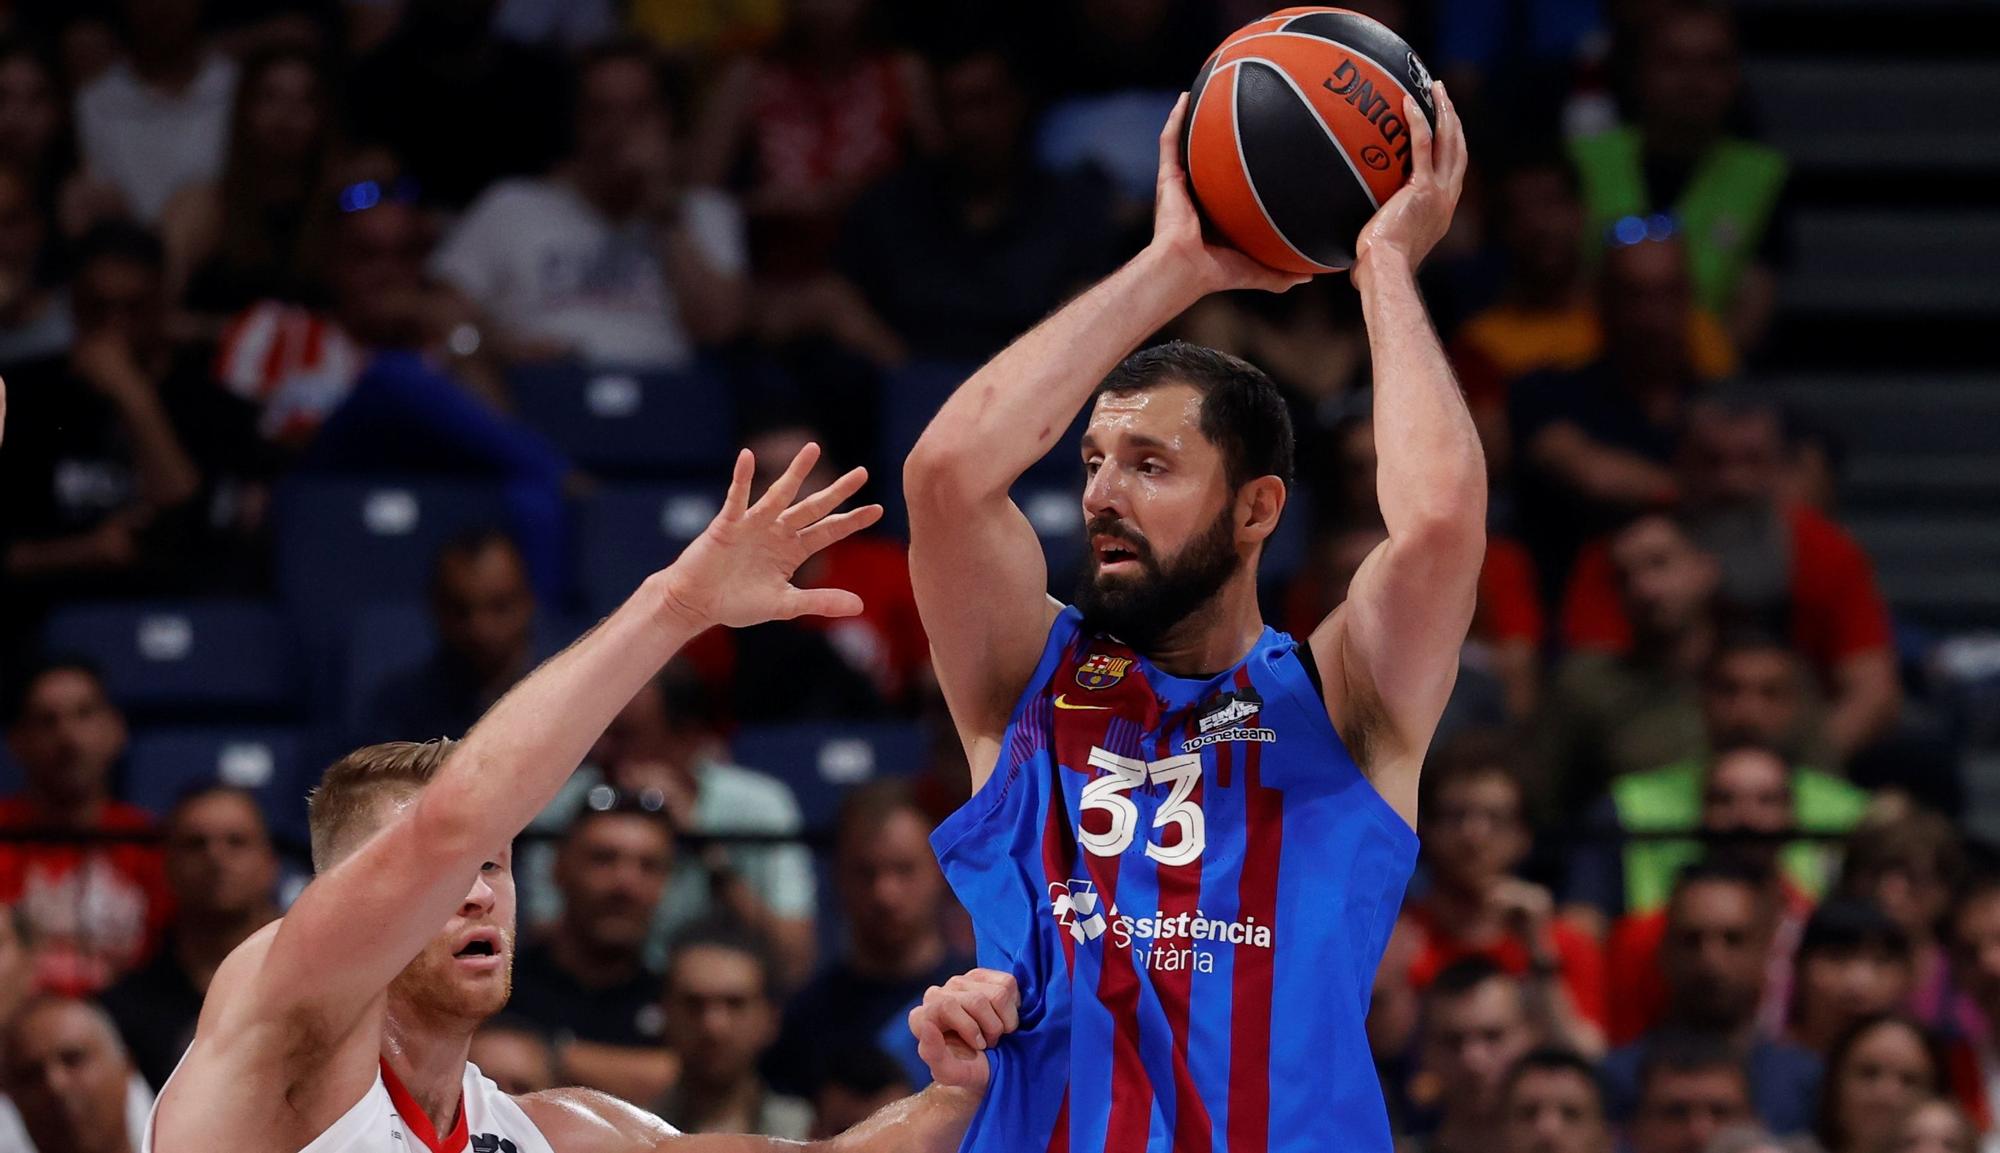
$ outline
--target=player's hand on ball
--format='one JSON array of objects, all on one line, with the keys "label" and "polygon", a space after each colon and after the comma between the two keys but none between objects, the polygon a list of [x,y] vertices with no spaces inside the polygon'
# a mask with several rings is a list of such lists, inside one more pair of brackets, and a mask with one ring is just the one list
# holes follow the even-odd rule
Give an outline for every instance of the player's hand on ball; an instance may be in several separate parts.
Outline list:
[{"label": "player's hand on ball", "polygon": [[1160,135],[1154,232],[1150,247],[1171,261],[1172,266],[1190,277],[1201,294],[1236,289],[1258,289],[1280,293],[1311,278],[1271,268],[1225,244],[1207,241],[1190,192],[1180,153],[1182,130],[1189,108],[1189,96],[1183,92]]},{"label": "player's hand on ball", "polygon": [[782,475],[754,505],[748,500],[755,460],[747,449],[739,454],[723,507],[703,532],[661,576],[665,608],[698,629],[716,625],[739,627],[803,616],[846,617],[862,612],[862,600],[853,592],[835,589],[799,589],[790,584],[794,573],[813,554],[875,523],[883,513],[880,505],[865,505],[843,512],[835,511],[866,482],[866,469],[854,469],[820,491],[793,502],[821,452],[816,444],[807,444]]},{"label": "player's hand on ball", "polygon": [[1447,232],[1463,185],[1468,159],[1462,125],[1442,82],[1434,82],[1433,89],[1438,125],[1434,135],[1414,97],[1405,96],[1403,112],[1410,131],[1412,174],[1408,182],[1374,214],[1356,242],[1356,273],[1372,258],[1393,254],[1415,269]]},{"label": "player's hand on ball", "polygon": [[985,1051],[1018,1026],[1018,988],[1012,974],[986,969],[975,969],[927,990],[922,1003],[909,1013],[909,1025],[917,1040],[919,1053],[938,1084],[983,1091],[991,1075]]}]

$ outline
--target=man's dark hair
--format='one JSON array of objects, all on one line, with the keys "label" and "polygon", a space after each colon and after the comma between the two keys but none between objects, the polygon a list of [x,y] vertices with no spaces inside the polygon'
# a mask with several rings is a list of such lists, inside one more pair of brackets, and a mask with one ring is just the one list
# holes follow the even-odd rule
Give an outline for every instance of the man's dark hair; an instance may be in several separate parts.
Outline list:
[{"label": "man's dark hair", "polygon": [[1514,980],[1510,974],[1489,958],[1476,955],[1464,958],[1443,968],[1433,980],[1426,991],[1426,1000],[1464,996],[1490,981],[1497,980]]},{"label": "man's dark hair", "polygon": [[1720,1070],[1730,1071],[1742,1079],[1747,1095],[1750,1081],[1748,1068],[1742,1056],[1724,1040],[1704,1034],[1674,1029],[1661,1029],[1648,1038],[1640,1064],[1635,1101],[1642,1106],[1658,1077],[1664,1073],[1685,1075]]},{"label": "man's dark hair", "polygon": [[1704,858],[1681,867],[1676,875],[1670,898],[1670,904],[1686,890],[1698,884],[1711,883],[1723,883],[1739,885],[1760,892],[1766,879],[1753,870],[1728,859]]},{"label": "man's dark hair", "polygon": [[1474,729],[1461,731],[1435,747],[1428,756],[1420,780],[1420,816],[1431,808],[1447,789],[1465,781],[1491,777],[1505,780],[1515,790],[1518,807],[1525,811],[1527,804],[1527,778],[1515,749],[1517,742],[1504,729]]},{"label": "man's dark hair", "polygon": [[751,959],[759,968],[759,983],[763,996],[774,1005],[780,1004],[782,995],[777,962],[769,941],[734,920],[717,917],[702,920],[682,930],[672,938],[663,983],[667,987],[671,987],[677,968],[687,951],[697,948],[712,948],[737,954]]},{"label": "man's dark hair", "polygon": [[525,576],[526,562],[520,547],[511,534],[502,529],[491,526],[478,526],[456,533],[441,546],[433,559],[431,570],[431,590],[434,596],[442,590],[444,570],[448,562],[467,560],[477,557],[491,549],[502,549],[512,556]]},{"label": "man's dark hair", "polygon": [[1733,624],[1722,632],[1713,651],[1703,665],[1702,676],[1704,684],[1712,684],[1724,663],[1736,657],[1749,654],[1782,653],[1792,661],[1796,670],[1800,657],[1795,647],[1772,630],[1748,623]]},{"label": "man's dark hair", "polygon": [[1605,1088],[1597,1067],[1589,1060],[1573,1049],[1552,1045],[1543,1045],[1528,1051],[1510,1068],[1503,1084],[1503,1098],[1510,1100],[1518,1085],[1528,1074],[1537,1072],[1574,1074],[1588,1086],[1600,1119],[1607,1113]]},{"label": "man's dark hair", "polygon": [[636,34],[622,34],[593,45],[576,55],[572,73],[573,107],[580,106],[582,86],[599,67],[617,63],[633,63],[642,66],[650,77],[661,105],[672,123],[681,124],[686,106],[686,78],[671,66],[651,42]]},{"label": "man's dark hair", "polygon": [[568,843],[593,821],[613,817],[636,817],[652,823],[660,829],[672,849],[676,841],[676,831],[666,810],[664,800],[656,789],[639,793],[617,790],[608,785],[599,785],[589,790],[582,807],[578,809],[561,835],[561,843]]},{"label": "man's dark hair", "polygon": [[1138,350],[1113,369],[1100,384],[1095,394],[1139,392],[1174,383],[1187,383],[1202,395],[1199,431],[1222,451],[1228,481],[1235,488],[1264,475],[1275,475],[1290,486],[1293,478],[1294,436],[1289,410],[1277,385],[1261,370],[1236,356],[1177,340]]},{"label": "man's dark hair", "polygon": [[259,799],[253,790],[213,779],[198,782],[179,791],[168,809],[165,824],[171,825],[184,809],[196,802],[216,795],[229,795],[243,800],[257,815],[260,827],[268,830],[268,822]]},{"label": "man's dark hair", "polygon": [[100,667],[93,661],[77,655],[65,654],[43,658],[29,665],[13,681],[4,698],[4,712],[0,717],[6,728],[11,729],[21,721],[26,711],[29,698],[44,678],[57,672],[75,672],[89,677],[109,698],[109,690]]},{"label": "man's dark hair", "polygon": [[1807,922],[1797,950],[1798,964],[1818,953],[1850,954],[1865,949],[1878,949],[1907,964],[1913,957],[1912,944],[1906,932],[1873,902],[1834,897],[1820,904]]},{"label": "man's dark hair", "polygon": [[71,267],[80,270],[100,260],[114,260],[139,265],[156,274],[164,273],[166,257],[163,243],[157,234],[139,225],[121,220],[107,220],[92,226],[73,246],[70,256]]}]

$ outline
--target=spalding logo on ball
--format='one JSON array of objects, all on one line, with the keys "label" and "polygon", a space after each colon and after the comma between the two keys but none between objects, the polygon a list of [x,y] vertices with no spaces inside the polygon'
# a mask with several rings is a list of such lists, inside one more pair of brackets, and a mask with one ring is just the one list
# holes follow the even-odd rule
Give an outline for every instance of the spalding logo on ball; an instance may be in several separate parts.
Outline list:
[{"label": "spalding logo on ball", "polygon": [[1363,15],[1338,8],[1301,7],[1282,10],[1235,31],[1207,61],[1193,82],[1181,150],[1196,202],[1205,217],[1231,244],[1267,266],[1308,275],[1351,267],[1355,241],[1370,216],[1406,182],[1412,169],[1404,96],[1414,95],[1429,125],[1436,127],[1430,73],[1406,43],[1385,26]]}]

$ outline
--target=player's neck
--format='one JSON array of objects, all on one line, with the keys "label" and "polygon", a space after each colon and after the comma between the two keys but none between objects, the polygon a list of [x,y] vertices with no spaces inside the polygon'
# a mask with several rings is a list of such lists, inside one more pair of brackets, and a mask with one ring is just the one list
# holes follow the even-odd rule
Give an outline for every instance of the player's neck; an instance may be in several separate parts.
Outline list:
[{"label": "player's neck", "polygon": [[403,1011],[393,1001],[383,1024],[382,1058],[428,1117],[436,1134],[448,1134],[455,1125],[461,1103],[463,1080],[473,1025],[465,1022],[433,1023],[420,1014]]},{"label": "player's neck", "polygon": [[1246,657],[1264,631],[1264,624],[1256,598],[1253,568],[1247,563],[1206,603],[1174,626],[1143,653],[1152,665],[1171,675],[1189,678],[1206,678],[1236,665]]}]

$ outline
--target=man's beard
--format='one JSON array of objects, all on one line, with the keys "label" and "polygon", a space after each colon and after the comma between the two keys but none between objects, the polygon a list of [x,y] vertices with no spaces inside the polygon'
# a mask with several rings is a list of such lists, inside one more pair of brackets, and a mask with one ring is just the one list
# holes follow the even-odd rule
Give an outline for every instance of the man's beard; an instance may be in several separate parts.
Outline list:
[{"label": "man's beard", "polygon": [[392,982],[391,991],[402,1002],[432,1017],[481,1022],[501,1012],[511,995],[512,967],[514,954],[512,934],[507,934],[505,949],[506,964],[499,982],[484,980],[472,984],[452,972],[454,962],[450,952],[436,945],[411,962]]},{"label": "man's beard", "polygon": [[1141,653],[1147,652],[1190,615],[1211,601],[1241,566],[1242,558],[1236,551],[1231,511],[1227,509],[1164,565],[1154,554],[1149,543],[1121,520],[1100,515],[1086,524],[1086,538],[1101,534],[1116,538],[1128,547],[1144,572],[1138,578],[1105,578],[1094,558],[1082,579],[1074,600],[1088,629],[1112,636]]}]

